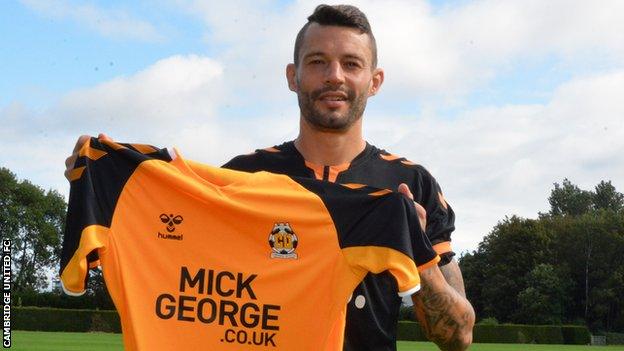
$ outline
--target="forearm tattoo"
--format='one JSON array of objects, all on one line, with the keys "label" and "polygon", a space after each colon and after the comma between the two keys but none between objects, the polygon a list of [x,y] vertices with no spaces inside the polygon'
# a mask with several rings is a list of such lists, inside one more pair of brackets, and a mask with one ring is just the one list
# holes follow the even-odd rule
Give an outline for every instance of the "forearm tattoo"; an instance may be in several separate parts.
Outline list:
[{"label": "forearm tattoo", "polygon": [[[424,331],[429,339],[434,342],[444,350],[464,350],[467,346],[462,338],[461,332],[469,325],[471,318],[471,309],[457,308],[465,303],[457,292],[450,289],[447,291],[434,291],[430,284],[423,284],[422,290],[415,296],[414,300],[416,307],[418,319]],[[423,274],[431,274],[431,272],[423,272]]]},{"label": "forearm tattoo", "polygon": [[458,264],[456,260],[452,259],[449,263],[439,268],[448,284],[458,292],[462,297],[466,298],[464,283],[462,274]]}]

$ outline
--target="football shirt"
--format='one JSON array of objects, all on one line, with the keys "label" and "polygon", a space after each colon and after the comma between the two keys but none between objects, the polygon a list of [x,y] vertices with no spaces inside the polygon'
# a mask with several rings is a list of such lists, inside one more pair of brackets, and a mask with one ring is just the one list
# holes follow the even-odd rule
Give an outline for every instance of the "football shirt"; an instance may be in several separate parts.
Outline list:
[{"label": "football shirt", "polygon": [[[419,289],[419,279],[415,261],[431,261],[436,257],[427,241],[418,242],[411,233],[420,230],[413,203],[400,194],[367,187],[352,189],[347,186],[262,172],[251,174],[187,162],[178,153],[146,145],[120,144],[93,138],[83,146],[70,177],[72,181],[61,263],[61,281],[67,293],[78,294],[84,293],[89,268],[100,264],[108,288],[121,318],[125,348],[131,350],[264,350],[340,350],[342,346],[345,304],[354,288],[368,272],[388,271],[395,279],[399,294],[408,296]],[[423,256],[415,259],[414,251]]]}]

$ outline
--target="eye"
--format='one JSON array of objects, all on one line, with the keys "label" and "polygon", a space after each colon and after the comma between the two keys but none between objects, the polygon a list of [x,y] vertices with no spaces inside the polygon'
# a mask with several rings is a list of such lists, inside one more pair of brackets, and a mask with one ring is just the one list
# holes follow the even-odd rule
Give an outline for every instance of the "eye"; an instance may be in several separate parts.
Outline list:
[{"label": "eye", "polygon": [[176,224],[180,224],[183,220],[183,218],[179,215],[173,218],[173,222]]},{"label": "eye", "polygon": [[360,64],[358,62],[354,61],[349,61],[345,63],[345,66],[349,68],[359,68],[360,66]]},{"label": "eye", "polygon": [[167,223],[169,220],[169,216],[166,215],[166,214],[162,214],[161,213],[160,218],[163,223]]}]

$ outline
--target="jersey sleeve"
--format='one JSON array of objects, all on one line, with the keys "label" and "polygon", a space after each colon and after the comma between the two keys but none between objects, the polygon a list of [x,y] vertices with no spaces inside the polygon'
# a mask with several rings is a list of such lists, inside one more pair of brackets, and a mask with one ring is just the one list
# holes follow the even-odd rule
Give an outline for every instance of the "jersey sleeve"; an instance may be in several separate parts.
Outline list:
[{"label": "jersey sleeve", "polygon": [[378,273],[387,271],[396,279],[399,296],[411,295],[420,288],[419,267],[437,263],[438,258],[429,241],[420,228],[413,202],[400,194],[365,186],[355,190],[339,185],[305,179],[297,179],[301,184],[318,195],[322,199],[330,214],[338,232],[338,239],[343,255],[353,270],[364,276],[367,272]]},{"label": "jersey sleeve", "polygon": [[420,177],[416,186],[421,188],[423,196],[419,201],[425,209],[427,213],[427,219],[426,234],[434,248],[441,258],[440,264],[443,265],[449,262],[455,254],[452,250],[451,243],[451,235],[455,228],[455,215],[453,210],[444,197],[440,186],[433,176],[425,169],[421,167]]},{"label": "jersey sleeve", "polygon": [[120,144],[91,138],[81,148],[73,169],[69,173],[70,191],[66,223],[61,254],[60,278],[63,289],[67,294],[78,296],[84,294],[88,278],[88,270],[99,265],[99,258],[97,250],[105,247],[115,206],[126,182],[141,161],[156,158],[171,161],[168,151],[147,145],[131,144]]}]

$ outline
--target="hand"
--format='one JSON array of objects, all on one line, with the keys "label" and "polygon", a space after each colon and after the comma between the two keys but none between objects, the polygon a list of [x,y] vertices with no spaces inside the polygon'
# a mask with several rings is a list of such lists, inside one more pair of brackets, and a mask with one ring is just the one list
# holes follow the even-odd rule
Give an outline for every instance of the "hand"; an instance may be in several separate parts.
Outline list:
[{"label": "hand", "polygon": [[[74,167],[74,165],[79,155],[79,153],[83,146],[92,136],[86,135],[81,135],[78,139],[73,150],[73,153],[65,160],[66,168],[64,174],[66,179],[70,180],[69,176],[70,172]],[[98,136],[99,139],[111,141],[113,140],[105,134],[101,133]]]},{"label": "hand", "polygon": [[[414,203],[420,224],[422,230],[425,232],[426,224],[426,210],[419,204],[415,202]],[[401,193],[409,198],[413,201],[414,199],[413,195],[409,189],[409,188],[405,183],[401,183],[398,188],[398,192]]]}]

